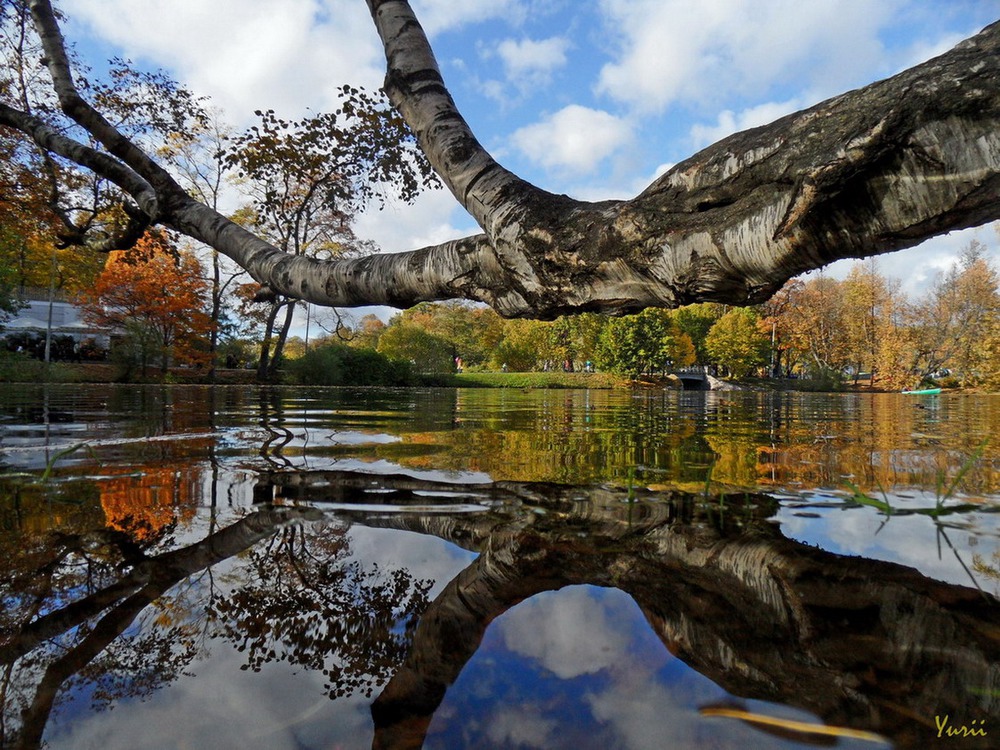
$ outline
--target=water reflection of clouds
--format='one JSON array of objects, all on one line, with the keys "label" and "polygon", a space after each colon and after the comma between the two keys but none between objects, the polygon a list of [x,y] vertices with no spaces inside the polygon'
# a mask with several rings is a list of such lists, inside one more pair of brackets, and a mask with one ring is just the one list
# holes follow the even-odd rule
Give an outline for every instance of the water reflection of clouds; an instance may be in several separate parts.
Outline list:
[{"label": "water reflection of clouds", "polygon": [[[354,695],[332,701],[325,695],[325,676],[319,671],[296,669],[281,663],[265,664],[259,674],[245,669],[245,656],[226,642],[211,641],[204,659],[195,662],[189,671],[194,674],[152,693],[144,700],[129,700],[114,711],[56,713],[45,738],[50,748],[67,749],[99,747],[105,750],[190,747],[294,749],[308,747],[371,748],[373,733],[369,697]],[[432,598],[477,555],[423,534],[354,525],[349,531],[351,556],[367,569],[377,566],[384,570],[404,568],[416,579],[434,579]],[[216,583],[226,589],[227,575],[220,575]]]},{"label": "water reflection of clouds", "polygon": [[[632,602],[624,594],[599,596],[585,587],[569,587],[557,595],[540,594],[509,611],[504,618],[500,630],[506,649],[536,660],[560,679],[568,679],[585,674],[591,674],[626,663],[632,635],[628,614],[623,608]],[[605,599],[626,598],[626,603],[614,602],[617,606],[612,606]]]},{"label": "water reflection of clouds", "polygon": [[502,708],[490,716],[487,723],[486,734],[493,747],[515,747],[548,748],[557,746],[559,724],[557,720],[545,717],[539,714],[536,708],[523,706],[517,707],[510,706]]},{"label": "water reflection of clouds", "polygon": [[425,534],[353,525],[350,530],[350,546],[352,558],[360,561],[367,567],[376,565],[383,570],[403,569],[409,571],[415,580],[430,580],[435,581],[428,595],[433,599],[447,583],[476,558],[477,554]]},{"label": "water reflection of clouds", "polygon": [[[818,514],[819,518],[799,517],[794,509],[782,507],[776,517],[785,535],[793,539],[815,545],[837,554],[861,556],[896,563],[914,568],[930,578],[964,586],[973,586],[970,576],[974,553],[988,560],[1000,547],[995,516],[965,516],[962,521],[981,521],[979,528],[961,529],[942,526],[940,532],[931,517],[921,515],[893,516],[888,519],[873,508],[846,507],[840,508],[809,509]],[[988,591],[994,591],[997,584],[977,575],[978,584]]]},{"label": "water reflection of clouds", "polygon": [[725,695],[719,688],[672,657],[653,634],[640,610],[628,595],[618,590],[580,586],[534,597],[505,615],[499,629],[508,650],[533,659],[562,681],[603,672],[604,681],[590,685],[581,697],[596,723],[612,729],[618,746],[632,750],[659,750],[665,747],[692,746],[706,722],[693,710],[699,701],[707,702]]},{"label": "water reflection of clouds", "polygon": [[[505,613],[491,625],[480,648],[449,692],[432,725],[427,747],[449,747],[460,736],[466,744],[482,735],[482,746],[540,748],[613,747],[631,750],[661,750],[666,747],[789,747],[792,743],[770,737],[738,722],[708,719],[698,714],[697,707],[729,698],[725,691],[668,653],[633,600],[620,590],[575,586],[534,596]],[[746,701],[750,708],[815,721],[813,717],[755,701]]]},{"label": "water reflection of clouds", "polygon": [[196,664],[196,679],[186,679],[158,691],[142,701],[133,700],[115,710],[74,717],[68,727],[55,720],[48,728],[45,745],[54,750],[88,748],[123,750],[190,747],[195,748],[267,748],[271,750],[297,750],[304,747],[370,748],[373,734],[368,699],[359,695],[331,702],[324,694],[322,674],[306,671],[295,672],[282,665],[264,669],[260,674],[241,670],[243,655],[227,646],[216,644],[210,660]]},{"label": "water reflection of clouds", "polygon": [[368,460],[351,458],[345,459],[334,458],[330,459],[320,456],[309,456],[307,463],[310,470],[325,470],[352,471],[377,475],[400,474],[432,482],[445,482],[455,484],[484,484],[492,481],[490,475],[483,472],[413,469],[384,459]]}]

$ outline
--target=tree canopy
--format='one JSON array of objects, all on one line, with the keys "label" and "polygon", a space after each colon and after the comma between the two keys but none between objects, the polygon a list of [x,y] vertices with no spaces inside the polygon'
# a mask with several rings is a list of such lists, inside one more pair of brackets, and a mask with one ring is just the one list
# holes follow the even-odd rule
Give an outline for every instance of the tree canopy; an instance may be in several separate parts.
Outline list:
[{"label": "tree canopy", "polygon": [[[44,166],[83,166],[122,200],[122,222],[91,226],[86,215],[74,215],[68,240],[112,247],[132,242],[148,225],[162,225],[208,245],[235,261],[272,292],[329,306],[383,304],[406,307],[425,300],[464,298],[487,302],[503,316],[542,317],[589,311],[622,313],[710,300],[742,305],[764,301],[792,277],[840,258],[866,257],[915,245],[928,237],[1000,218],[1000,54],[1000,24],[993,24],[947,53],[893,77],[834,98],[765,126],[733,135],[674,166],[633,199],[592,203],[550,193],[506,170],[479,144],[449,94],[427,39],[409,4],[400,0],[368,1],[387,59],[386,92],[439,177],[482,228],[483,233],[406,253],[328,260],[297,256],[235,223],[189,193],[144,142],[151,129],[187,117],[188,111],[121,107],[113,95],[79,87],[79,68],[67,53],[55,11],[48,0],[10,0],[3,6],[5,24],[21,24],[28,33],[23,60],[36,60],[34,48],[43,50],[44,70],[32,69],[34,78],[52,81],[48,90],[4,85],[0,123],[19,134],[18,147],[30,141]],[[130,77],[128,91],[158,90],[167,85],[156,76]]]}]

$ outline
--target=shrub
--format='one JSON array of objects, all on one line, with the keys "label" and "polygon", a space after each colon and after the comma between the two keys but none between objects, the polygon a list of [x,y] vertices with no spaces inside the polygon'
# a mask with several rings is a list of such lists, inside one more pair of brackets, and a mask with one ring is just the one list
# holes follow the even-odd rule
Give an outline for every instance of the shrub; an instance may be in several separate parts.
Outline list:
[{"label": "shrub", "polygon": [[411,385],[414,381],[413,368],[409,362],[389,358],[371,349],[355,348],[340,344],[328,344],[313,349],[297,359],[285,363],[284,374],[289,382],[306,385],[353,386],[396,386]]}]

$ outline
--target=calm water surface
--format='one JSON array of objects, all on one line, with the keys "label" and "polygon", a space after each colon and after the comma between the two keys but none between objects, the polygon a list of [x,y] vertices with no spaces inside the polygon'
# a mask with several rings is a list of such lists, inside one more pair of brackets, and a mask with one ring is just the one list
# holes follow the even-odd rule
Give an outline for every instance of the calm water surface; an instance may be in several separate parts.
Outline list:
[{"label": "calm water surface", "polygon": [[0,554],[4,558],[0,623],[0,747],[103,748],[581,748],[1000,747],[1000,397],[587,391],[391,390],[0,385]]}]

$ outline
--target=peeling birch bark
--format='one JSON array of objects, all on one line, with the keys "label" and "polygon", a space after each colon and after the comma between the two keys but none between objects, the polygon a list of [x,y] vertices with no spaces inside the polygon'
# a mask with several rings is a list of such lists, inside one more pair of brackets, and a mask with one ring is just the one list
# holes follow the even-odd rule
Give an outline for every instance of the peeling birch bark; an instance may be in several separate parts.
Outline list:
[{"label": "peeling birch bark", "polygon": [[484,301],[505,316],[548,318],[581,311],[634,312],[649,306],[673,307],[698,301],[751,304],[765,300],[791,277],[843,258],[863,258],[910,247],[934,236],[1000,219],[1000,23],[995,23],[945,54],[897,75],[721,141],[675,166],[633,200],[590,203],[546,192],[504,169],[480,145],[449,95],[427,40],[407,1],[367,0],[387,57],[386,91],[406,120],[442,180],[485,233],[410,252],[343,261],[321,261],[289,257],[185,193],[153,160],[111,127],[73,88],[60,34],[47,0],[32,0],[32,8],[63,110],[109,150],[99,159],[28,124],[27,114],[0,110],[0,123],[20,130],[40,146],[100,173],[131,195],[153,222],[169,226],[220,251],[276,292],[326,306],[390,305],[403,308],[427,300],[462,298]]}]

